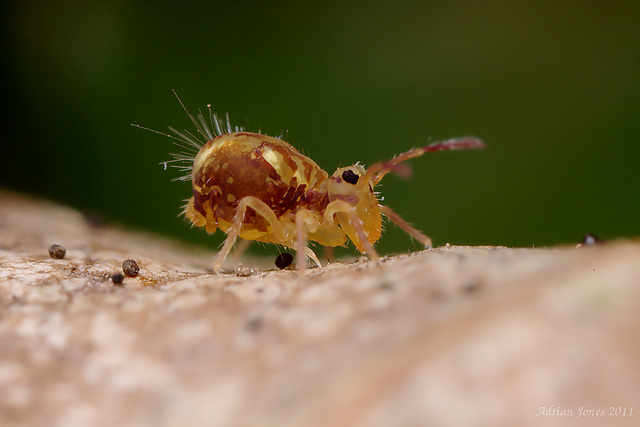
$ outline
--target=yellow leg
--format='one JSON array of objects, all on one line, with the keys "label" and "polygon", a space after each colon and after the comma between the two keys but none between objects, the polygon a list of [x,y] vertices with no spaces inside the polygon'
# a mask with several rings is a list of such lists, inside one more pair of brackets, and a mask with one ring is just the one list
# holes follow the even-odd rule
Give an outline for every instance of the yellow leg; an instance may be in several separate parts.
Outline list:
[{"label": "yellow leg", "polygon": [[244,254],[251,244],[250,240],[241,239],[235,246],[233,253],[229,257],[230,263],[233,265],[238,264],[243,254]]},{"label": "yellow leg", "polygon": [[380,206],[380,211],[387,217],[404,231],[412,237],[416,239],[425,245],[425,247],[430,248],[432,247],[432,242],[430,238],[418,230],[414,228],[397,214],[387,206]]},{"label": "yellow leg", "polygon": [[247,196],[240,200],[234,217],[232,226],[227,232],[227,237],[223,246],[214,259],[213,268],[216,273],[220,271],[222,264],[233,246],[241,230],[247,208],[251,208],[257,212],[257,214],[265,218],[271,226],[271,230],[277,239],[284,242],[288,240],[283,228],[272,209],[259,199],[252,196]]},{"label": "yellow leg", "polygon": [[296,212],[295,222],[296,230],[296,241],[295,245],[296,255],[296,268],[301,271],[305,270],[307,266],[306,255],[316,263],[318,267],[323,267],[315,254],[307,245],[307,232],[309,223],[316,221],[311,212],[305,209],[301,209]]},{"label": "yellow leg", "polygon": [[313,251],[313,250],[308,247],[305,247],[305,254],[315,262],[318,267],[322,267],[322,265],[320,261],[316,255]]},{"label": "yellow leg", "polygon": [[373,260],[377,260],[378,256],[370,240],[368,235],[364,229],[362,221],[357,215],[356,208],[348,202],[341,200],[335,200],[328,204],[324,214],[324,220],[326,225],[330,226],[334,224],[333,216],[337,213],[344,213],[347,217],[357,236],[361,243],[362,248],[367,255]]}]

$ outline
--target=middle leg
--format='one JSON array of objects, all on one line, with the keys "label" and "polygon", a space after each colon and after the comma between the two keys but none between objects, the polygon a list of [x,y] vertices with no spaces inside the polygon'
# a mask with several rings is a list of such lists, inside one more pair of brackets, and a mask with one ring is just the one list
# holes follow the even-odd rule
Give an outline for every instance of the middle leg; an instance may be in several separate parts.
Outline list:
[{"label": "middle leg", "polygon": [[307,265],[306,256],[310,257],[315,262],[318,267],[322,267],[321,263],[314,252],[307,245],[307,223],[309,222],[316,221],[311,212],[305,209],[299,209],[296,213],[295,219],[296,235],[296,242],[295,246],[296,254],[296,270],[305,270]]},{"label": "middle leg", "polygon": [[266,219],[270,226],[272,232],[278,240],[284,242],[289,239],[272,209],[258,198],[251,196],[246,196],[239,201],[234,217],[232,225],[227,232],[227,237],[223,246],[214,259],[213,268],[216,273],[220,271],[222,264],[229,253],[242,229],[247,208],[251,208],[259,215]]}]

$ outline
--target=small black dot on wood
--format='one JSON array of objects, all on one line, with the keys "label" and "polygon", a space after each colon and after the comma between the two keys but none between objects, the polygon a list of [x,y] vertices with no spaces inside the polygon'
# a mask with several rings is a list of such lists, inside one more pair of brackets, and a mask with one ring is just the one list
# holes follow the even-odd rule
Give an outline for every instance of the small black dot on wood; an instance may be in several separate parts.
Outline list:
[{"label": "small black dot on wood", "polygon": [[245,325],[248,330],[252,332],[256,332],[262,328],[264,324],[263,320],[259,317],[252,317],[247,320],[247,321]]},{"label": "small black dot on wood", "polygon": [[382,280],[379,285],[378,288],[379,290],[386,291],[390,291],[394,289],[394,285],[391,281],[387,280]]},{"label": "small black dot on wood", "polygon": [[126,276],[131,277],[135,277],[139,274],[140,268],[137,262],[133,259],[128,259],[123,262],[122,267],[124,272]]},{"label": "small black dot on wood", "polygon": [[293,255],[285,252],[286,253],[282,253],[276,257],[275,262],[276,267],[280,269],[284,269],[290,266],[293,262]]},{"label": "small black dot on wood", "polygon": [[66,253],[66,249],[62,246],[58,244],[53,244],[49,247],[48,251],[51,258],[56,259],[62,259],[65,257]]},{"label": "small black dot on wood", "polygon": [[111,279],[114,285],[118,285],[119,286],[123,284],[124,276],[122,273],[116,273],[111,276]]},{"label": "small black dot on wood", "polygon": [[470,282],[465,283],[462,288],[464,293],[469,295],[478,293],[482,290],[482,286],[478,282],[474,281],[470,281]]}]

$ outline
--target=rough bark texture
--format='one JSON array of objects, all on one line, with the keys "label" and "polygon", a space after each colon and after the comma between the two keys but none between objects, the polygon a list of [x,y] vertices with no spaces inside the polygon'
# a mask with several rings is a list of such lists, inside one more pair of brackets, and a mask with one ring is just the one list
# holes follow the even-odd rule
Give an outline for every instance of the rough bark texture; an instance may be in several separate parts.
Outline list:
[{"label": "rough bark texture", "polygon": [[[295,272],[260,270],[246,277],[237,274],[213,275],[206,270],[214,255],[169,240],[95,223],[72,209],[0,191],[0,425],[111,426],[286,426],[561,425],[638,425],[640,414],[640,265],[640,244],[633,240],[579,248],[519,249],[488,247],[449,247],[383,259],[379,262],[335,263],[299,276]],[[128,257],[138,260],[141,274],[116,287],[110,278]],[[46,250],[54,242],[67,248],[66,258],[54,261]],[[625,409],[627,416],[609,416],[611,407]]]}]

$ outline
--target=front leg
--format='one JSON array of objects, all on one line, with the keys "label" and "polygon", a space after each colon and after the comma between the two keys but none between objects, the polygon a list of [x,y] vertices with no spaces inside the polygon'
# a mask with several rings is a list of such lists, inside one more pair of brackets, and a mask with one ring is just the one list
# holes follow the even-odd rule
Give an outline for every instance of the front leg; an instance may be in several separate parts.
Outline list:
[{"label": "front leg", "polygon": [[380,206],[380,211],[387,217],[404,231],[412,237],[416,239],[422,243],[427,248],[432,248],[432,242],[430,238],[418,230],[413,227],[387,206]]},{"label": "front leg", "polygon": [[324,214],[325,225],[332,226],[334,223],[333,215],[343,213],[346,217],[347,224],[340,223],[341,226],[351,226],[355,231],[357,240],[352,239],[355,245],[360,251],[365,253],[373,260],[377,260],[378,256],[369,238],[369,236],[364,227],[362,220],[358,217],[356,207],[343,200],[334,200],[328,204]]}]

